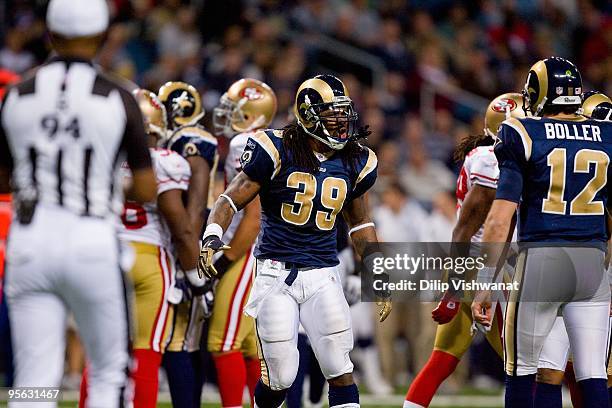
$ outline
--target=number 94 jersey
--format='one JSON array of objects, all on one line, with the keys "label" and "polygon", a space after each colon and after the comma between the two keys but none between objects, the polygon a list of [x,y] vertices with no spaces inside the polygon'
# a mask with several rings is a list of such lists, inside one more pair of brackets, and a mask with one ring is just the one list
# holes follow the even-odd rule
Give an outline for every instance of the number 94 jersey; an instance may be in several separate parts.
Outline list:
[{"label": "number 94 jersey", "polygon": [[612,123],[581,118],[576,120],[558,120],[547,118],[532,118],[518,119],[512,118],[504,121],[498,133],[498,142],[495,148],[500,170],[496,198],[519,203],[519,242],[570,242],[604,244],[608,238],[606,226],[606,209],[612,177],[610,162],[612,155]]},{"label": "number 94 jersey", "polygon": [[320,163],[319,170],[315,175],[295,166],[290,153],[284,149],[281,130],[267,130],[255,133],[248,140],[241,158],[242,169],[247,176],[261,185],[260,196],[262,208],[261,229],[254,255],[260,259],[269,259],[293,263],[298,266],[319,267],[328,267],[338,265],[335,223],[345,204],[365,193],[375,183],[377,172],[377,157],[370,149],[363,147],[358,157],[353,159],[343,159],[342,150],[327,157],[319,156]]}]

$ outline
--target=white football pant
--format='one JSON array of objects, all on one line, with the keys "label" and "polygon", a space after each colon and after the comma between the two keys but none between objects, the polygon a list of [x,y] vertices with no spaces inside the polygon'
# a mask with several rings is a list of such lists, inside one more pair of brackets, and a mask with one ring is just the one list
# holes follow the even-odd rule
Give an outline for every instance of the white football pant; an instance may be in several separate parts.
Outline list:
[{"label": "white football pant", "polygon": [[[64,369],[66,320],[68,308],[73,314],[88,358],[88,407],[112,408],[122,406],[123,392],[127,379],[128,357],[128,313],[123,275],[119,263],[119,245],[113,222],[91,217],[80,217],[61,209],[50,209],[39,206],[30,225],[22,225],[15,221],[11,226],[7,252],[6,289],[15,361],[15,387],[59,387]],[[56,407],[56,402],[48,403],[15,403],[8,406]]]},{"label": "white football pant", "polygon": [[293,382],[298,371],[299,355],[297,347],[298,329],[300,322],[308,337],[325,378],[332,379],[353,371],[353,365],[348,355],[353,347],[353,338],[349,308],[344,295],[337,267],[305,270],[300,270],[297,277],[290,287],[284,282],[290,271],[280,262],[269,260],[257,260],[254,282],[245,311],[256,319],[256,328],[262,360],[262,381],[273,390],[281,390],[289,388]]}]

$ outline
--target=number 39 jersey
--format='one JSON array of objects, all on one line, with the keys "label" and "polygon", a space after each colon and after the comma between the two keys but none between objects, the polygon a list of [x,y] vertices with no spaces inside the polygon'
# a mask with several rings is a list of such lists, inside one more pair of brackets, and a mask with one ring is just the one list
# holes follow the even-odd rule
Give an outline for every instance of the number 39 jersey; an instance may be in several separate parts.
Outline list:
[{"label": "number 39 jersey", "polygon": [[[128,241],[141,242],[170,248],[171,242],[171,236],[166,223],[162,217],[155,202],[142,205],[134,202],[126,201],[121,218],[122,224],[120,231],[120,238]],[[167,191],[178,189],[187,191],[191,175],[189,163],[179,154],[170,150],[157,148],[150,151],[157,182],[157,196]],[[125,177],[130,179],[131,173],[128,167],[123,167]]]},{"label": "number 39 jersey", "polygon": [[512,119],[504,121],[498,134],[499,141],[496,145],[495,152],[499,162],[500,174],[496,198],[519,203],[519,242],[548,242],[605,243],[608,238],[606,223],[606,209],[612,176],[610,162],[612,155],[612,128],[610,122],[580,119],[574,121],[545,118]]},{"label": "number 39 jersey", "polygon": [[268,130],[255,133],[248,141],[241,157],[241,163],[244,173],[261,185],[260,196],[262,208],[261,228],[255,253],[255,257],[293,263],[298,266],[319,267],[338,265],[335,221],[347,203],[365,193],[375,183],[377,172],[377,156],[369,149],[364,146],[356,159],[343,159],[341,151],[327,157],[320,156],[319,170],[315,175],[297,167],[293,162],[291,152],[284,149],[281,130]]}]

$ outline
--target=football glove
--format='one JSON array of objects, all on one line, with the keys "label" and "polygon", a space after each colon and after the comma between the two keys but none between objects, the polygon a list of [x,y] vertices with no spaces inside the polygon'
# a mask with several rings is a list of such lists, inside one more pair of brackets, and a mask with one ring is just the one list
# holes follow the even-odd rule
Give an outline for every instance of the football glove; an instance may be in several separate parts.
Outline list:
[{"label": "football glove", "polygon": [[432,312],[432,319],[439,324],[444,324],[448,323],[456,316],[459,311],[460,307],[460,302],[456,295],[456,294],[447,291],[442,298],[437,306]]},{"label": "football glove", "polygon": [[215,277],[218,273],[213,264],[213,257],[216,252],[230,249],[229,245],[225,245],[219,237],[215,235],[209,235],[203,239],[198,262],[198,272],[201,277],[205,276],[209,278]]},{"label": "football glove", "polygon": [[381,308],[379,312],[379,322],[383,322],[388,316],[391,312],[392,308],[392,303],[390,298],[388,299],[381,300],[376,302],[376,304],[381,307]]},{"label": "football glove", "polygon": [[199,288],[195,291],[198,295],[196,296],[195,300],[197,304],[202,310],[202,314],[205,319],[207,319],[211,317],[213,310],[216,286],[219,280],[213,279],[209,279],[203,287]]}]

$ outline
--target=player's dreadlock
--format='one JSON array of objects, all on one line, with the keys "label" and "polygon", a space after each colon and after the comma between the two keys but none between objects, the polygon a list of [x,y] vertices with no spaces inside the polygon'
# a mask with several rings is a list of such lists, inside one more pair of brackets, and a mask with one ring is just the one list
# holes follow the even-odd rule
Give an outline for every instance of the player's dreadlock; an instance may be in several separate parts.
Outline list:
[{"label": "player's dreadlock", "polygon": [[494,144],[494,139],[488,135],[481,134],[477,135],[469,135],[461,139],[456,148],[453,155],[455,162],[459,163],[463,162],[468,153],[478,146],[489,146]]},{"label": "player's dreadlock", "polygon": [[[310,173],[314,174],[318,173],[320,163],[310,146],[309,141],[310,136],[304,132],[302,128],[295,122],[285,126],[283,129],[283,143],[286,151],[292,155],[293,163],[299,168]],[[350,165],[353,170],[356,168],[358,157],[363,148],[356,140],[352,140],[346,143],[345,147],[337,152],[342,158],[345,164]],[[363,139],[370,133],[366,128],[360,129],[359,138]]]}]

